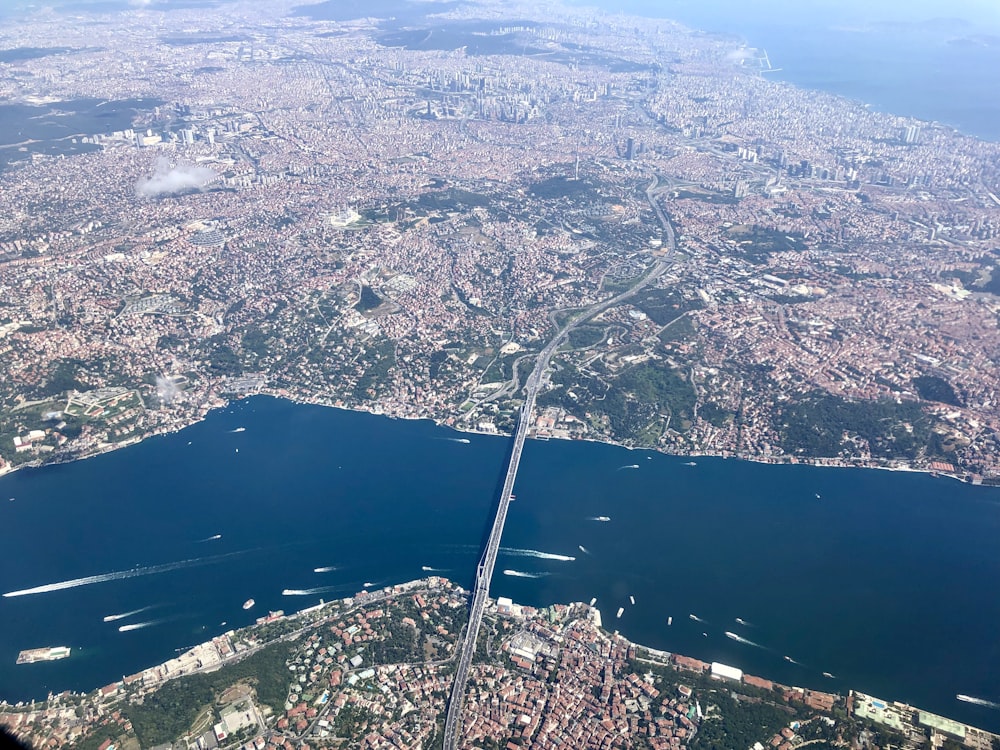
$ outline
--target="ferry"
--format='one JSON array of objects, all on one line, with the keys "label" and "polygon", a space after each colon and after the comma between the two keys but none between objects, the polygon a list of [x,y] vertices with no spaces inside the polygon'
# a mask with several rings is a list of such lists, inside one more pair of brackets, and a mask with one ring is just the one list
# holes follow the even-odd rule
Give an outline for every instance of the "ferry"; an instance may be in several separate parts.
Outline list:
[{"label": "ferry", "polygon": [[253,607],[255,603],[254,599],[250,598],[242,605],[243,610],[248,610]]}]

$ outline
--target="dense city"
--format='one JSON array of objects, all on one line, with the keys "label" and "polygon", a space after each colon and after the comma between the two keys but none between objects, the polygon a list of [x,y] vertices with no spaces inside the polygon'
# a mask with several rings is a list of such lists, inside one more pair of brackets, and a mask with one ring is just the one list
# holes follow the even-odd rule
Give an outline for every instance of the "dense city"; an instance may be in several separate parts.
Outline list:
[{"label": "dense city", "polygon": [[[228,632],[169,661],[85,694],[65,692],[37,704],[0,704],[0,723],[39,747],[109,750],[115,748],[270,750],[304,748],[440,748],[443,713],[454,666],[456,638],[466,619],[467,593],[444,579],[432,577],[309,608],[291,616],[274,611],[250,627]],[[848,747],[968,748],[992,750],[1000,745],[1000,736],[903,704],[849,691],[846,695],[782,685],[723,664],[647,649],[603,628],[600,611],[586,604],[556,605],[538,611],[500,597],[492,603],[476,654],[459,747],[486,750],[524,748],[746,748]]]},{"label": "dense city", "polygon": [[[998,147],[943,126],[880,113],[858,103],[770,80],[766,54],[672,23],[559,6],[464,4],[435,9],[414,5],[390,20],[353,17],[349,7],[263,2],[221,12],[153,6],[69,16],[47,9],[0,28],[0,95],[5,105],[0,203],[0,363],[0,470],[89,456],[190,424],[227,399],[256,392],[403,417],[427,417],[470,432],[510,432],[525,376],[552,331],[579,310],[615,295],[662,261],[669,267],[642,291],[575,329],[554,359],[540,398],[535,435],[602,440],[684,454],[923,470],[991,484],[1000,476],[998,376]],[[676,252],[668,252],[659,210],[677,233]]]},{"label": "dense city", "polygon": [[[427,418],[460,431],[515,435],[505,482],[472,593],[439,576],[387,587],[369,582],[355,596],[289,613],[274,611],[89,693],[53,692],[43,702],[0,702],[0,724],[32,747],[108,750],[359,748],[693,748],[1000,748],[1000,736],[914,707],[855,691],[824,671],[824,690],[781,684],[731,666],[643,647],[620,636],[596,601],[534,609],[488,593],[524,438],[595,440],[683,455],[931,472],[975,484],[1000,485],[1000,145],[776,80],[766,52],[676,23],[553,3],[392,3],[392,12],[340,2],[162,3],[147,1],[80,9],[32,8],[0,28],[0,472],[85,458],[191,425],[231,400],[257,394],[402,418]],[[6,592],[8,598],[140,574],[134,569]],[[22,650],[17,667],[69,657],[70,646]]]}]

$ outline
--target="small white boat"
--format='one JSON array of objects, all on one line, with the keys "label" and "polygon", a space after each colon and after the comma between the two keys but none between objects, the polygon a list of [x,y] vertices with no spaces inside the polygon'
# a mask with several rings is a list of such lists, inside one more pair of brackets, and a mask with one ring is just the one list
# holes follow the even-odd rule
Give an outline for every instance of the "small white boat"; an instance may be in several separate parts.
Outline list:
[{"label": "small white boat", "polygon": [[621,617],[624,611],[624,607],[620,607],[617,612],[616,617],[619,618]]},{"label": "small white boat", "polygon": [[254,599],[250,598],[242,605],[243,610],[248,610],[253,607],[255,603]]}]

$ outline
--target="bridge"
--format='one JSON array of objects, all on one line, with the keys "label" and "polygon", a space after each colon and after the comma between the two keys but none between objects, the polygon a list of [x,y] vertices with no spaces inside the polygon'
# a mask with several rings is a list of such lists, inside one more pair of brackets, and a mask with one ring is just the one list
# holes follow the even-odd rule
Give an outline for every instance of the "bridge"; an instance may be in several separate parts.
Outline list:
[{"label": "bridge", "polygon": [[513,438],[512,452],[501,492],[497,511],[483,555],[477,567],[468,623],[464,638],[458,645],[460,655],[454,678],[446,715],[443,746],[445,750],[456,750],[462,719],[463,702],[480,629],[514,485],[524,444],[531,424],[537,395],[544,381],[551,357],[573,329],[621,302],[661,276],[672,263],[676,247],[673,229],[662,210],[656,202],[654,193],[659,181],[655,177],[647,190],[647,197],[664,230],[668,252],[629,289],[609,299],[582,310],[565,324],[539,354],[534,367],[525,384],[525,400],[521,408]]}]

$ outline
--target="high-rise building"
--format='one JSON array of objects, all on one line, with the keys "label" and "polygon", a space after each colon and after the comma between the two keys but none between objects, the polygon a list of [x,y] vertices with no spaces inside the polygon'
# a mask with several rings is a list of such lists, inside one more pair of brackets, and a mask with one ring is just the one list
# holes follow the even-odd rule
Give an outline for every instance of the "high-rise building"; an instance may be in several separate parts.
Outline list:
[{"label": "high-rise building", "polygon": [[904,134],[904,142],[908,144],[913,144],[918,141],[920,134],[920,127],[916,125],[910,125],[906,127]]}]

